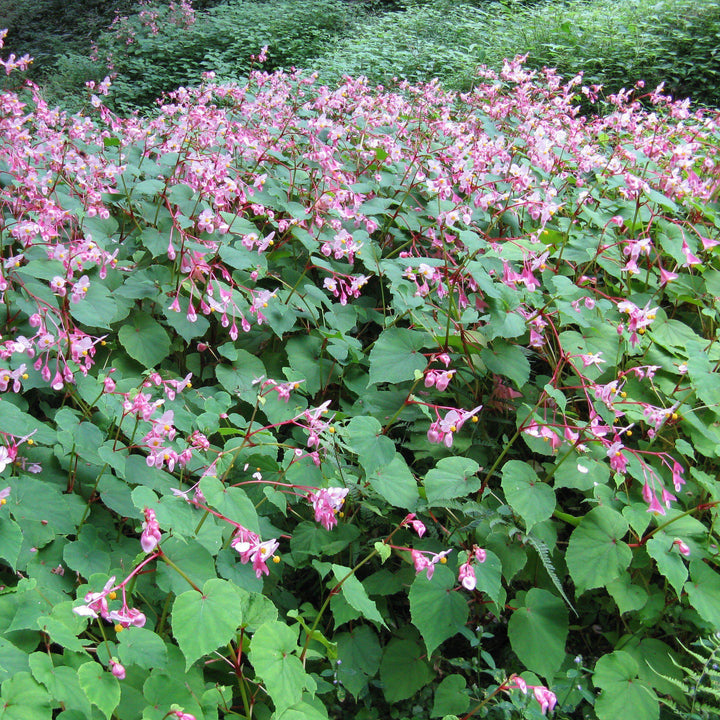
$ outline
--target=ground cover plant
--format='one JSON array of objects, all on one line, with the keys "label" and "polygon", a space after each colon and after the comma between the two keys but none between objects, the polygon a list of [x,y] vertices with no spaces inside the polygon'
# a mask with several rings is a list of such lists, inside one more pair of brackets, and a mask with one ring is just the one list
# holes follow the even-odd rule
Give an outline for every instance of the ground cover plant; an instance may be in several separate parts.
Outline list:
[{"label": "ground cover plant", "polygon": [[[156,118],[118,117],[104,103],[110,82],[90,83],[86,113],[69,116],[48,106],[34,86],[0,94],[0,561],[0,719],[268,718],[595,717],[600,720],[711,717],[717,712],[716,633],[720,628],[717,518],[720,435],[718,360],[720,117],[638,86],[651,111],[623,92],[603,117],[583,118],[574,103],[596,92],[578,77],[564,83],[551,71],[536,75],[517,58],[461,96],[434,83],[379,91],[360,78],[327,88],[312,75],[254,72],[247,83],[181,89],[165,98]],[[8,73],[25,60],[7,58]]]}]

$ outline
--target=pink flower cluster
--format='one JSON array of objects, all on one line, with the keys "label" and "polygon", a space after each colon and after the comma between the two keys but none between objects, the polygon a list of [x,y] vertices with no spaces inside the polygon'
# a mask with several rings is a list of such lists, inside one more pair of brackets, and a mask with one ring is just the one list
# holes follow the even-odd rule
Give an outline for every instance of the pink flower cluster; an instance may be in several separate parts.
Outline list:
[{"label": "pink flower cluster", "polygon": [[[112,576],[100,592],[88,592],[84,598],[85,604],[73,608],[74,613],[82,617],[89,617],[95,619],[99,617],[126,628],[132,625],[136,627],[144,627],[146,620],[145,615],[137,609],[129,607],[126,600],[124,583],[115,586],[116,577]],[[119,610],[109,610],[108,600],[114,600],[118,589],[122,591],[123,601]]]},{"label": "pink flower cluster", "polygon": [[144,508],[144,514],[145,520],[142,526],[141,542],[141,546],[144,552],[148,554],[154,552],[158,545],[161,539],[161,534],[155,513],[151,508]]},{"label": "pink flower cluster", "polygon": [[486,551],[475,545],[466,562],[459,566],[458,578],[461,584],[466,590],[473,591],[477,585],[477,580],[473,564],[473,560],[480,564],[485,562],[486,558]]},{"label": "pink flower cluster", "polygon": [[538,686],[528,685],[520,676],[514,676],[504,687],[504,689],[511,689],[515,688],[520,690],[523,694],[527,694],[528,690],[532,690],[535,698],[540,706],[541,712],[544,716],[548,712],[552,712],[557,703],[557,699],[554,693],[544,686]]},{"label": "pink flower cluster", "polygon": [[479,413],[483,406],[480,405],[469,411],[464,411],[456,409],[450,409],[442,420],[436,407],[436,412],[438,419],[430,425],[427,434],[428,440],[432,443],[442,443],[448,448],[452,447],[454,434],[459,431],[465,422],[474,417]]},{"label": "pink flower cluster", "polygon": [[278,541],[274,539],[262,542],[258,535],[247,529],[241,526],[238,526],[233,539],[230,545],[239,553],[242,564],[251,563],[257,577],[260,578],[263,574],[268,575],[269,571],[267,563],[273,556],[279,546]]},{"label": "pink flower cluster", "polygon": [[435,565],[439,563],[444,565],[447,561],[446,558],[452,551],[452,549],[447,549],[439,553],[435,553],[430,551],[424,551],[412,549],[411,555],[417,575],[425,570],[428,581],[432,579],[435,569]]},{"label": "pink flower cluster", "polygon": [[321,523],[324,528],[328,530],[332,529],[337,523],[337,514],[344,504],[348,489],[334,487],[322,489],[308,493],[308,498],[313,508],[316,522]]}]

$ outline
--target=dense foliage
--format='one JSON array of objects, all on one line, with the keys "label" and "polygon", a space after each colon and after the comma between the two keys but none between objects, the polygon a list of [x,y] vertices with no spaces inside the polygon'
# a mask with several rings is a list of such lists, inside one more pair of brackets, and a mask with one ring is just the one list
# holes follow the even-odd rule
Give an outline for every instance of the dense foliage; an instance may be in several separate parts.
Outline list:
[{"label": "dense foliage", "polygon": [[413,6],[405,12],[389,13],[361,24],[353,35],[341,40],[316,65],[330,75],[343,72],[355,76],[361,73],[384,83],[397,76],[416,81],[438,77],[455,88],[469,89],[475,81],[476,67],[482,63],[498,69],[506,58],[527,53],[530,68],[552,67],[568,79],[583,71],[586,83],[603,85],[607,93],[614,93],[642,79],[653,88],[663,81],[672,95],[720,106],[720,53],[717,46],[720,35],[720,3],[716,0],[572,0],[568,2],[516,3],[446,2],[442,0]]},{"label": "dense foliage", "polygon": [[[65,44],[71,31],[63,21],[52,26],[64,29],[56,38],[40,27],[29,50],[41,46],[40,67],[44,67],[46,95],[72,108],[88,79],[100,80],[110,72],[116,83],[111,107],[122,110],[151,107],[161,92],[199,83],[202,71],[214,71],[223,81],[238,81],[249,73],[251,55],[268,45],[267,69],[298,67],[320,72],[322,82],[338,83],[344,74],[368,77],[372,83],[388,83],[395,77],[415,82],[439,78],[446,87],[468,91],[476,81],[478,64],[500,69],[505,58],[527,53],[529,68],[553,67],[568,80],[583,71],[586,84],[603,85],[607,95],[644,79],[650,88],[662,82],[673,96],[720,106],[720,52],[720,2],[713,0],[575,0],[569,2],[503,3],[438,0],[413,4],[388,12],[393,3],[347,2],[340,0],[262,0],[226,2],[202,11],[209,3],[178,2],[142,2],[135,13],[120,15],[107,32],[97,32],[99,19],[80,13],[82,34]],[[94,53],[90,53],[90,36],[96,39]],[[44,3],[34,3],[45,18]]]},{"label": "dense foliage", "polygon": [[720,117],[651,92],[647,112],[626,92],[602,118],[581,117],[573,101],[594,93],[577,78],[563,84],[552,71],[536,76],[516,60],[463,96],[434,83],[378,92],[359,78],[326,88],[311,75],[254,72],[246,84],[218,85],[209,74],[201,88],[174,92],[153,119],[116,117],[104,104],[105,82],[92,86],[87,114],[68,116],[46,105],[36,88],[0,94],[0,559],[0,717],[4,720],[252,717],[261,720],[440,717],[656,719],[670,707],[690,718],[717,713],[715,676],[701,666],[717,655],[711,636],[720,629],[717,529],[720,388],[717,383],[720,280]]}]

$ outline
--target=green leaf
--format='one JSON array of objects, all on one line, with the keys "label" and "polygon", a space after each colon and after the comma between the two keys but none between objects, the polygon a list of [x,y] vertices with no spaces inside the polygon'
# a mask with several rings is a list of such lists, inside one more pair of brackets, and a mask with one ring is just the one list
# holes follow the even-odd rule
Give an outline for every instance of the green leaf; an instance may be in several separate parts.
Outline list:
[{"label": "green leaf", "polygon": [[551,517],[556,505],[556,501],[554,491],[548,484],[541,482],[534,470],[525,462],[512,460],[504,464],[502,471],[502,487],[506,498],[513,511],[518,513],[523,519],[528,531],[535,525]]},{"label": "green leaf", "polygon": [[34,679],[29,672],[20,672],[2,683],[0,691],[0,720],[50,720],[52,716],[50,701],[47,690]]},{"label": "green leaf", "polygon": [[[429,581],[426,573],[422,572],[417,575],[410,590],[409,597],[412,622],[419,631],[424,641],[429,656],[444,641],[461,631],[467,622],[468,614],[468,607],[465,595],[452,589],[457,585],[455,574],[445,565],[436,565],[433,577]],[[437,621],[442,617],[442,622]]]},{"label": "green leaf", "polygon": [[278,621],[264,623],[255,633],[250,646],[249,657],[257,675],[262,679],[278,713],[300,702],[304,689],[312,689],[313,681],[306,673],[299,658],[294,654],[297,650],[297,631]]},{"label": "green leaf", "polygon": [[65,601],[54,605],[49,615],[40,616],[36,621],[37,627],[49,635],[52,641],[72,651],[82,652],[84,648],[78,636],[84,629],[86,622],[72,611],[73,602]]},{"label": "green leaf", "polygon": [[[327,720],[328,716],[325,707],[319,699],[309,697],[307,701],[302,701],[292,706],[281,711],[273,714],[272,720]],[[307,694],[302,695],[307,698]]]},{"label": "green leaf", "polygon": [[460,457],[451,457],[441,459],[436,466],[426,474],[424,482],[428,505],[432,506],[442,505],[444,501],[455,498],[468,496],[478,491],[481,485],[481,480],[476,475],[479,468],[478,463],[471,459]]},{"label": "green leaf", "polygon": [[335,579],[339,582],[346,578],[341,587],[341,591],[343,596],[350,606],[362,614],[365,618],[378,623],[384,626],[384,621],[377,609],[376,603],[369,598],[365,589],[360,581],[351,571],[349,567],[333,564],[332,568]]},{"label": "green leaf", "polygon": [[15,570],[23,540],[23,534],[18,524],[6,515],[0,518],[0,558],[7,560],[12,570]]},{"label": "green leaf", "polygon": [[7,639],[0,637],[0,681],[4,681],[9,678],[29,669],[28,658],[28,654],[14,645]]},{"label": "green leaf", "polygon": [[424,334],[404,328],[390,328],[383,331],[376,341],[370,353],[369,360],[370,364],[368,385],[384,382],[397,383],[414,379],[416,370],[421,371],[427,367],[427,360],[420,351],[425,345],[428,339]]},{"label": "green leaf", "polygon": [[128,321],[118,331],[118,339],[130,357],[137,361],[147,368],[154,368],[167,357],[170,351],[170,339],[163,327],[148,314],[142,312],[132,313]]},{"label": "green leaf", "polygon": [[418,489],[416,481],[405,460],[400,454],[396,453],[392,461],[388,464],[377,469],[367,478],[371,486],[382,498],[393,506],[407,509],[411,511],[415,510],[418,500]]},{"label": "green leaf", "polygon": [[483,348],[480,353],[481,359],[492,373],[506,377],[512,380],[518,388],[523,388],[528,382],[530,375],[530,364],[524,351],[520,346],[511,344],[501,340],[497,340],[489,347]]},{"label": "green leaf", "polygon": [[90,661],[80,666],[77,671],[79,682],[89,701],[100,709],[109,720],[120,701],[121,692],[118,679],[95,661]]},{"label": "green leaf", "polygon": [[167,665],[167,649],[163,640],[155,633],[148,629],[131,626],[122,632],[118,634],[118,654],[121,661],[125,666],[136,665],[147,670],[155,668],[162,669]]},{"label": "green leaf", "polygon": [[395,445],[391,439],[381,434],[382,426],[376,418],[367,416],[356,416],[348,424],[346,428],[349,447],[357,454],[359,463],[368,474],[389,464],[395,456]]},{"label": "green leaf", "polygon": [[110,328],[110,324],[114,321],[118,312],[117,304],[111,295],[109,290],[99,279],[94,279],[90,284],[88,290],[83,299],[76,303],[70,302],[69,307],[70,313],[77,322],[89,327]]},{"label": "green leaf", "polygon": [[681,596],[683,588],[688,576],[688,571],[686,563],[673,543],[673,539],[664,533],[658,533],[646,543],[647,552],[656,562],[658,571],[666,578],[675,591],[679,600]]},{"label": "green leaf", "polygon": [[232,583],[217,578],[206,581],[201,594],[193,589],[178,596],[173,603],[172,614],[172,627],[174,635],[186,660],[186,669],[202,656],[210,653],[233,639],[242,621],[241,595]]},{"label": "green leaf", "polygon": [[630,564],[632,557],[632,550],[621,540],[628,531],[628,524],[621,514],[605,506],[599,506],[587,513],[573,532],[570,538],[566,555],[568,569],[575,584],[577,597],[589,589],[602,586],[618,577]]},{"label": "green leaf", "polygon": [[341,662],[338,668],[338,681],[357,698],[367,686],[369,678],[373,677],[379,669],[382,653],[376,632],[368,625],[358,625],[349,632],[343,633],[337,636],[338,658]]},{"label": "green leaf", "polygon": [[382,563],[384,563],[388,560],[392,553],[391,547],[387,544],[381,541],[375,541],[373,548],[377,551]]},{"label": "green leaf", "polygon": [[[173,536],[163,541],[163,552],[176,566],[180,567],[187,576],[199,587],[209,580],[216,577],[215,563],[211,554],[196,540],[186,540]],[[182,577],[169,565],[163,562],[158,562],[157,575],[157,583],[159,588],[166,592],[171,591],[178,595],[186,591],[188,587],[187,581]]]},{"label": "green leaf", "polygon": [[278,614],[278,610],[269,598],[257,592],[247,592],[242,588],[238,588],[242,594],[242,601],[241,605],[243,614],[242,627],[250,632],[255,632],[263,623],[277,621]]},{"label": "green leaf", "polygon": [[[323,356],[323,340],[316,336],[306,335],[302,337],[294,337],[287,341],[286,348],[292,373],[287,375],[292,379],[303,379],[302,388],[311,396],[316,394],[323,387],[331,381],[333,372],[334,364],[331,359]],[[282,315],[292,317],[292,313],[285,311]]]},{"label": "green leaf", "polygon": [[625,572],[615,579],[606,585],[608,591],[615,601],[618,607],[620,614],[637,611],[644,607],[648,600],[648,594],[645,589],[631,582],[631,578],[629,573]]},{"label": "green leaf", "polygon": [[466,682],[463,676],[457,674],[453,674],[445,677],[437,687],[435,691],[433,706],[430,718],[443,717],[447,715],[460,715],[466,712],[470,703],[470,698],[466,691]]},{"label": "green leaf", "polygon": [[29,656],[29,664],[34,678],[45,686],[54,700],[61,702],[67,710],[76,710],[81,713],[83,717],[92,717],[91,704],[80,685],[77,669],[60,664],[64,661],[60,656],[36,652]]},{"label": "green leaf", "polygon": [[208,503],[230,520],[238,523],[252,532],[259,533],[258,517],[253,503],[242,488],[226,487],[215,477],[204,477],[200,483],[200,488]]},{"label": "green leaf", "polygon": [[107,574],[111,564],[110,555],[104,550],[107,546],[107,539],[98,537],[97,530],[94,526],[87,524],[81,528],[76,541],[66,544],[63,553],[63,559],[69,568],[79,573],[86,578],[97,573]]},{"label": "green leaf", "polygon": [[217,379],[224,388],[232,395],[236,395],[247,402],[255,404],[259,388],[258,380],[266,376],[266,370],[261,360],[257,357],[242,349],[237,349],[236,354],[231,366],[223,365],[218,365],[215,371]]},{"label": "green leaf", "polygon": [[568,614],[565,604],[561,599],[547,591],[539,588],[532,588],[525,597],[523,607],[518,608],[511,616],[508,625],[508,634],[513,650],[524,665],[530,670],[541,674],[550,682],[565,658],[565,645],[568,633]]},{"label": "green leaf", "polygon": [[475,566],[476,580],[476,589],[486,594],[492,600],[497,603],[500,599],[502,594],[502,586],[501,582],[502,570],[502,564],[500,558],[490,550],[486,550],[486,558],[484,562]]},{"label": "green leaf", "polygon": [[386,700],[391,703],[408,699],[432,680],[433,674],[428,663],[424,658],[425,650],[421,643],[408,639],[393,638],[386,646],[380,666],[380,675]]},{"label": "green leaf", "polygon": [[602,690],[595,704],[595,710],[600,720],[657,720],[659,716],[659,705],[655,693],[638,679],[638,665],[631,655],[623,651],[616,651],[603,657],[596,663],[593,683]]},{"label": "green leaf", "polygon": [[691,605],[703,619],[712,625],[714,633],[720,631],[720,575],[713,570],[700,560],[693,560],[690,566],[690,580],[685,583],[685,588]]}]

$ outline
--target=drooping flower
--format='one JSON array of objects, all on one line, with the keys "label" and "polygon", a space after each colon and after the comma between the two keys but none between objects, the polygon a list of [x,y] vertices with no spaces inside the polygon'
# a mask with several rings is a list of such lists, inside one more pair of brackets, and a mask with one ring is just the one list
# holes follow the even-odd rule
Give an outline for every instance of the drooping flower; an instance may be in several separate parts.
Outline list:
[{"label": "drooping flower", "polygon": [[321,523],[325,529],[329,530],[337,524],[337,514],[340,510],[345,500],[348,490],[347,488],[340,488],[335,487],[322,489],[316,492],[309,492],[308,498],[313,507],[316,521]]},{"label": "drooping flower", "polygon": [[160,541],[161,537],[160,529],[156,517],[155,512],[150,508],[144,508],[145,521],[142,526],[143,530],[141,537],[141,546],[144,552],[149,554],[154,551]]}]

